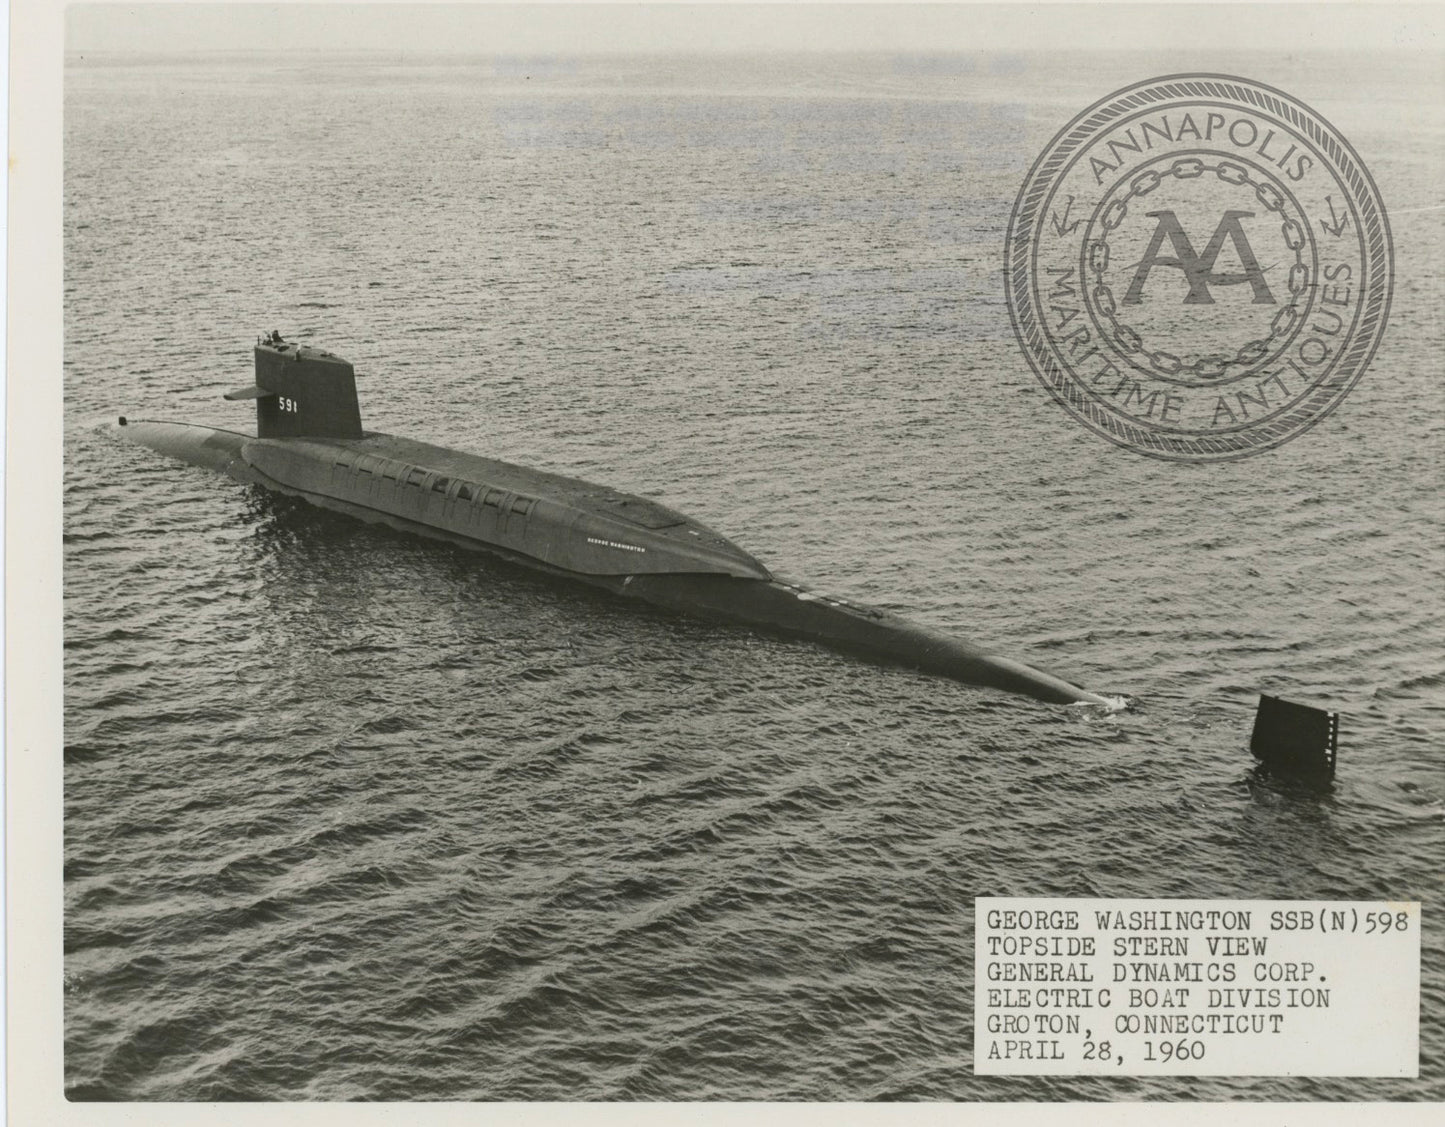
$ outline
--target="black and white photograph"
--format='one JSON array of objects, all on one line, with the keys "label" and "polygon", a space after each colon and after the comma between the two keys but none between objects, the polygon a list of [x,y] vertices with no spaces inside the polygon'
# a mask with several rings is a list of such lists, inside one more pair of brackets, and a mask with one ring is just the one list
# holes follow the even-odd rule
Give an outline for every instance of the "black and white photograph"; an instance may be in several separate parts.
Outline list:
[{"label": "black and white photograph", "polygon": [[[1012,1110],[1257,1115],[1274,1124],[1294,1104],[1424,1122],[1445,1093],[1445,102],[1445,12],[1409,5],[42,4],[16,2],[12,57],[44,31],[50,62],[13,63],[7,526],[10,1075],[13,1122],[180,1122],[295,1122],[399,1103],[420,1122],[591,1116],[611,1105],[751,1105],[766,1118],[821,1105],[948,1104],[970,1122]],[[53,96],[39,142],[18,131]]]}]

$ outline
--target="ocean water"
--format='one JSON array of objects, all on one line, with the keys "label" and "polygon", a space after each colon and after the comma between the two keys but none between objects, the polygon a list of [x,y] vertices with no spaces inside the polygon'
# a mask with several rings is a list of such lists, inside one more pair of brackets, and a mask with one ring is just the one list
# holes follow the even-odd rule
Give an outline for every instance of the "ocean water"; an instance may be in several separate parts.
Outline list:
[{"label": "ocean water", "polygon": [[[1002,240],[1014,194],[1038,150],[1073,113],[1124,84],[1188,66],[1146,55],[532,59],[278,54],[185,59],[73,57],[67,65],[65,119],[65,1084],[72,1100],[927,1099],[1438,1099],[1445,1095],[1445,857],[1442,396],[1445,113],[1438,70],[1400,60],[1245,56],[1231,69],[1287,89],[1330,117],[1371,167],[1391,214],[1399,266],[1391,329],[1369,373],[1335,415],[1276,453],[1208,467],[1151,462],[1084,432],[1039,389],[1012,337],[1001,291]],[[669,617],[470,553],[279,500],[116,441],[105,427],[117,413],[248,427],[250,410],[219,395],[248,380],[252,338],[273,327],[353,360],[367,426],[605,482],[696,514],[785,576],[979,640],[1136,707],[1090,716],[707,622]],[[973,897],[1025,895],[1418,899],[1424,902],[1420,1079],[1010,1079],[973,1076]],[[1322,796],[1255,772],[1246,742],[1261,691],[1342,712],[1340,777]]]}]

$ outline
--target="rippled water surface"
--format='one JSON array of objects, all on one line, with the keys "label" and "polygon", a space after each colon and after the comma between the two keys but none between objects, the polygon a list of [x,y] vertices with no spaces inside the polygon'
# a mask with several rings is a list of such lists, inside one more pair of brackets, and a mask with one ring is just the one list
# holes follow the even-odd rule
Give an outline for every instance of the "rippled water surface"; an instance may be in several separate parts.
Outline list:
[{"label": "rippled water surface", "polygon": [[[1439,73],[1380,66],[1328,75],[1262,55],[1250,76],[1285,87],[1329,116],[1370,164],[1391,213],[1400,268],[1391,330],[1370,372],[1335,416],[1275,454],[1200,468],[1143,460],[1086,433],[1045,397],[1012,341],[999,277],[1007,209],[1030,162],[1053,131],[1089,102],[1171,65],[1149,57],[1056,61],[853,58],[392,61],[283,55],[217,61],[72,60],[66,98],[65,854],[66,1082],[73,1099],[781,1099],[1434,1098],[1444,1095],[1442,656],[1442,137]],[[248,407],[218,397],[249,378],[251,339],[270,327],[341,353],[356,363],[366,425],[644,492],[714,525],[784,575],[974,638],[1097,690],[1135,697],[1136,711],[1093,717],[718,625],[665,616],[455,549],[275,499],[116,441],[104,425],[117,413],[249,426]],[[1421,1079],[1015,1080],[972,1076],[972,898],[1020,895],[1423,899]],[[1342,770],[1332,793],[1312,796],[1255,776],[1245,744],[1262,690],[1342,711]]]}]

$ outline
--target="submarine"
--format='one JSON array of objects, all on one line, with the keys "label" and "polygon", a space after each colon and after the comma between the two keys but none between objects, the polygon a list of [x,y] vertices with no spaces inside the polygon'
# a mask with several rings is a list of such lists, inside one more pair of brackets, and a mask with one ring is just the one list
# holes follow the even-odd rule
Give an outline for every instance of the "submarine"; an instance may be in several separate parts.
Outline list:
[{"label": "submarine", "polygon": [[286,341],[275,331],[258,338],[254,350],[254,382],[225,394],[229,401],[255,400],[256,435],[182,422],[119,418],[116,433],[167,456],[339,512],[490,553],[553,575],[575,580],[675,612],[745,625],[974,685],[1010,690],[1050,703],[1111,705],[1105,698],[1037,669],[881,610],[821,595],[773,574],[751,555],[710,528],[653,500],[576,479],[362,428],[353,364],[321,349]]}]

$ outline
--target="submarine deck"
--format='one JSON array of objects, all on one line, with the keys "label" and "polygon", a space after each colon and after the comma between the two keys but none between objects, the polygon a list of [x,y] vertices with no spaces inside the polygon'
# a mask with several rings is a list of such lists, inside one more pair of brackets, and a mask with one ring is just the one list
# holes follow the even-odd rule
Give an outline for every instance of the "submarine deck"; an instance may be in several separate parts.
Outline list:
[{"label": "submarine deck", "polygon": [[359,503],[442,526],[531,555],[545,562],[591,575],[665,571],[716,572],[767,580],[771,573],[750,555],[707,526],[653,500],[578,479],[415,440],[370,431],[359,438],[313,438],[251,439],[242,448],[245,462],[283,485]]},{"label": "submarine deck", "polygon": [[316,440],[457,477],[474,479],[521,494],[538,495],[578,508],[590,509],[656,530],[686,526],[706,532],[726,544],[724,538],[694,520],[655,501],[582,480],[427,443],[369,431],[359,440]]}]

